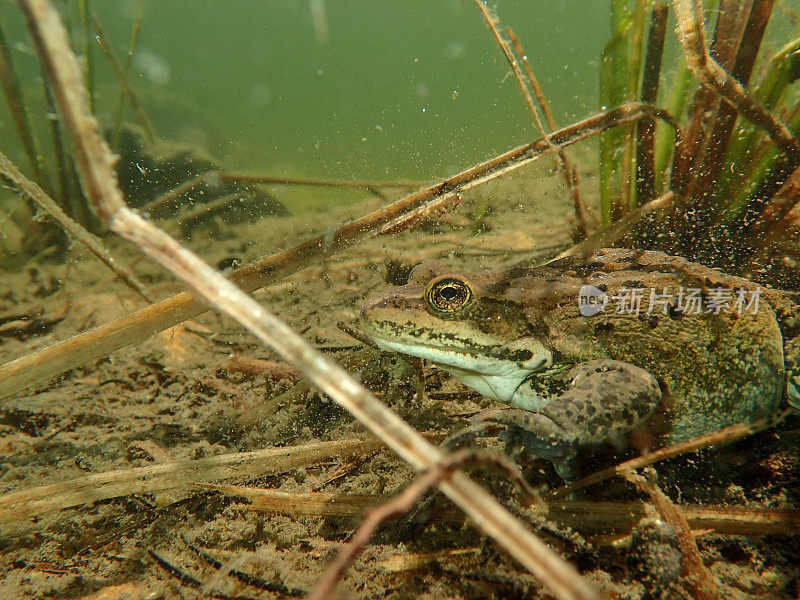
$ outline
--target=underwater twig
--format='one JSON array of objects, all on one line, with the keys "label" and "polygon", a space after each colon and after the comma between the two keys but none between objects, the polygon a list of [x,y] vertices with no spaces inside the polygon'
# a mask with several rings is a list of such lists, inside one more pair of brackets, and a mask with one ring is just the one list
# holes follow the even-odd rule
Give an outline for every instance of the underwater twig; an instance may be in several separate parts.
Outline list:
[{"label": "underwater twig", "polygon": [[735,106],[742,115],[766,131],[775,144],[794,158],[800,157],[800,146],[790,130],[779,120],[750,96],[747,91],[712,58],[708,54],[702,20],[700,0],[673,0],[678,26],[679,37],[683,48],[687,66],[701,83],[710,87]]},{"label": "underwater twig", "polygon": [[[108,221],[111,214],[126,206],[113,174],[116,159],[103,143],[96,120],[88,115],[89,106],[86,87],[82,84],[80,70],[58,14],[47,1],[19,0],[20,6],[27,19],[31,34],[38,51],[43,70],[49,80],[63,121],[69,133],[73,145],[75,160],[82,178],[81,183],[90,202],[97,204],[95,211],[101,220]],[[88,0],[79,0],[80,5],[84,10]]]},{"label": "underwater twig", "polygon": [[694,589],[693,597],[702,600],[720,600],[719,591],[715,582],[703,563],[695,538],[685,517],[680,507],[676,506],[659,488],[656,483],[641,475],[632,471],[620,473],[626,479],[635,485],[640,490],[648,494],[660,515],[666,524],[673,528],[677,535],[678,543],[683,559],[683,567]]},{"label": "underwater twig", "polygon": [[282,473],[335,458],[343,459],[365,455],[385,447],[379,440],[349,439],[221,455],[90,474],[51,484],[37,486],[0,495],[0,524],[19,522],[35,516],[56,512],[65,508],[138,493],[149,493],[187,489],[196,483],[231,478],[245,478],[260,475]]},{"label": "underwater twig", "polygon": [[229,172],[222,172],[215,170],[210,170],[193,177],[151,201],[140,208],[144,212],[159,212],[161,208],[188,192],[198,185],[202,184],[213,186],[222,183],[292,185],[300,185],[330,187],[355,187],[376,190],[380,188],[397,188],[412,189],[421,187],[424,183],[420,182],[398,180],[394,181],[339,180],[285,177]]},{"label": "underwater twig", "polygon": [[136,292],[149,303],[154,300],[144,285],[129,268],[125,266],[113,257],[101,241],[94,236],[78,223],[69,217],[38,185],[24,177],[5,155],[0,152],[0,172],[14,184],[21,195],[39,205],[75,239],[81,243],[94,255],[100,260],[129,287]]},{"label": "underwater twig", "polygon": [[95,38],[99,45],[120,86],[120,91],[124,94],[132,108],[137,120],[141,126],[148,142],[153,143],[155,138],[154,129],[151,121],[144,111],[138,99],[131,86],[127,76],[127,68],[123,68],[116,57],[95,14],[91,13],[90,18],[92,26],[95,32]]},{"label": "underwater twig", "polygon": [[[308,380],[354,416],[368,429],[418,471],[430,469],[442,460],[442,451],[429,442],[341,368],[312,347],[296,332],[258,302],[159,229],[126,206],[116,183],[112,153],[100,135],[99,124],[88,112],[76,58],[70,49],[61,20],[48,0],[20,0],[39,53],[42,57],[65,123],[70,131],[85,190],[98,216],[113,230],[192,287],[196,293],[223,313],[233,317],[263,343],[272,347],[288,362],[303,372]],[[491,537],[543,583],[549,592],[561,600],[598,599],[598,594],[578,573],[576,569],[554,552],[480,486],[459,471],[455,471],[437,484],[439,489],[464,511],[483,533]]]},{"label": "underwater twig", "polygon": [[[752,434],[757,430],[750,426],[739,424],[735,424],[690,440],[683,441],[651,452],[589,475],[574,482],[569,483],[547,494],[545,499],[549,501],[553,497],[561,497],[570,492],[595,484],[626,472],[635,470],[685,453],[696,452],[701,449],[712,445],[729,443]],[[763,428],[769,426],[765,424]]]},{"label": "underwater twig", "polygon": [[[249,503],[241,508],[258,512],[282,514],[292,516],[313,516],[361,518],[368,509],[384,504],[392,498],[387,494],[361,494],[326,492],[289,492],[267,488],[219,483],[191,483],[190,487],[211,491],[218,491],[232,497],[241,497]],[[794,536],[800,525],[800,510],[681,504],[680,507],[692,529],[708,530],[725,535],[779,535]],[[645,503],[638,501],[612,501],[568,500],[560,498],[548,498],[546,509],[528,509],[536,513],[544,510],[548,520],[582,531],[611,531],[626,533],[635,527],[645,515]],[[436,522],[463,522],[463,515],[449,505],[443,506],[433,505],[429,511],[430,519]]]},{"label": "underwater twig", "polygon": [[[526,84],[524,76],[510,45],[501,35],[500,30],[499,20],[495,12],[487,6],[485,0],[474,0],[482,14],[512,71],[528,107],[534,119],[535,125],[545,140],[549,142],[546,130],[533,101],[533,97]],[[587,225],[577,189],[576,174],[571,168],[562,151],[558,152],[551,144],[550,151],[557,166],[563,174],[566,183],[576,203],[576,215],[578,219],[578,238],[584,238],[587,233]],[[517,53],[524,62],[527,69],[528,79],[537,97],[545,115],[549,117],[550,128],[555,130],[555,125],[543,99],[543,95],[522,50],[521,46],[511,30],[506,29],[517,48]]]},{"label": "underwater twig", "polygon": [[[733,195],[738,199],[728,204],[728,210],[735,215],[738,213],[749,186],[745,185],[746,179],[752,176],[755,165],[761,157],[763,131],[747,121],[743,121],[738,124],[730,142],[724,165],[721,169],[715,192],[722,199]],[[769,61],[759,83],[752,93],[764,106],[767,110],[773,110],[785,96],[788,87],[800,77],[800,38],[796,38],[780,49]],[[794,117],[791,110],[785,117],[793,128]],[[733,193],[732,190],[740,190],[740,193]]]},{"label": "underwater twig", "polygon": [[[684,146],[680,150],[680,159],[674,181],[688,198],[697,200],[697,206],[708,206],[710,198],[706,196],[715,183],[728,145],[733,124],[737,116],[736,109],[713,89],[702,85],[695,93],[691,114],[691,120]],[[747,85],[756,52],[741,52],[751,46],[745,42],[747,36],[751,37],[758,48],[767,20],[753,19],[759,12],[753,10],[754,0],[721,0],[713,41],[709,51],[711,56],[724,71],[731,74],[743,86]]]},{"label": "underwater twig", "polygon": [[[709,136],[710,140],[702,162],[695,162],[695,170],[698,174],[695,180],[696,191],[691,192],[696,198],[713,195],[724,207],[731,201],[730,197],[717,194],[716,190],[723,166],[733,140],[732,136],[737,117],[736,109],[725,101],[719,106],[716,119]],[[735,32],[739,36],[735,45],[735,55],[729,69],[723,62],[719,63],[743,86],[748,86],[762,40],[765,33],[773,5],[773,0],[751,0],[749,10],[743,14]],[[744,164],[735,166],[734,171],[744,171]],[[753,93],[751,97],[760,102],[757,93]],[[762,103],[766,111],[771,109]],[[732,176],[733,172],[725,175]]]},{"label": "underwater twig", "polygon": [[[143,0],[139,0],[137,4],[136,14],[131,29],[128,48],[126,53],[125,60],[122,70],[126,81],[127,81],[130,73],[130,68],[133,56],[138,40],[144,15]],[[114,114],[112,130],[112,146],[115,150],[119,148],[119,137],[126,96],[125,90],[121,88],[118,98],[117,105]]]},{"label": "underwater twig", "polygon": [[[562,148],[558,150],[558,156],[561,162],[561,171],[572,198],[577,224],[575,235],[576,239],[583,239],[587,236],[590,229],[589,222],[593,229],[597,224],[596,217],[581,199],[580,193],[578,173],[577,169],[573,166],[566,150]],[[505,28],[516,54],[520,57],[526,76],[532,88],[550,131],[556,130],[556,126],[549,105],[533,72],[523,48],[511,28]]]},{"label": "underwater twig", "polygon": [[324,600],[329,597],[336,584],[358,555],[366,546],[373,535],[384,522],[408,512],[419,499],[432,488],[438,485],[457,469],[467,466],[488,464],[500,468],[516,482],[529,497],[537,497],[517,468],[502,457],[486,451],[471,449],[465,449],[445,455],[435,464],[424,472],[393,499],[382,505],[369,510],[349,542],[339,553],[330,565],[312,592],[308,595],[307,600]]},{"label": "underwater twig", "polygon": [[[536,160],[549,149],[549,144],[540,139],[492,158],[440,182],[417,191],[373,212],[342,226],[330,233],[313,237],[295,246],[236,270],[230,277],[243,290],[252,291],[307,266],[312,259],[328,256],[392,227],[396,230],[410,225],[423,215],[449,206],[456,201],[461,190],[504,175]],[[0,366],[0,400],[71,368],[99,359],[120,348],[146,339],[151,335],[209,310],[207,305],[188,292],[183,292],[101,326],[36,351]],[[648,116],[655,116],[676,127],[674,119],[662,109],[639,103],[630,103],[589,118],[549,134],[551,144],[566,146],[610,128]]]}]

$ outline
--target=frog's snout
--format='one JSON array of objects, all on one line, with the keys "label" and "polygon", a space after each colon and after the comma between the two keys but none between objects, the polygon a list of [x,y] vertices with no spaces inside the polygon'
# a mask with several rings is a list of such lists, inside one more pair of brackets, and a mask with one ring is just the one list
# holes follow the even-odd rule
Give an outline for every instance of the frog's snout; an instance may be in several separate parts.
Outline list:
[{"label": "frog's snout", "polygon": [[362,306],[360,316],[362,320],[370,318],[377,311],[385,309],[389,306],[390,297],[397,294],[389,292],[370,297]]},{"label": "frog's snout", "polygon": [[366,301],[361,310],[361,318],[375,318],[380,315],[395,314],[402,314],[406,311],[414,311],[422,308],[422,304],[419,298],[411,297],[410,297],[395,290],[382,293],[372,297]]}]

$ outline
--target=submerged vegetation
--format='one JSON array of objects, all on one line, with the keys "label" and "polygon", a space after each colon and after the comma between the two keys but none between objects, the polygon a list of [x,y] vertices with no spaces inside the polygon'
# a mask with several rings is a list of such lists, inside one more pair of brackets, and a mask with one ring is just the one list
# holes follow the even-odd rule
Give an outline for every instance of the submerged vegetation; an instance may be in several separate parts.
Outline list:
[{"label": "submerged vegetation", "polygon": [[[55,537],[80,535],[89,555],[117,539],[87,540],[79,525],[61,528],[59,511],[88,506],[121,517],[138,550],[121,558],[126,584],[151,566],[181,585],[215,597],[249,597],[215,590],[224,578],[284,597],[302,596],[319,580],[315,598],[326,598],[384,520],[408,511],[427,490],[438,487],[528,572],[454,525],[452,512],[440,511],[443,536],[408,559],[415,564],[359,581],[354,588],[386,587],[430,562],[457,582],[462,597],[528,596],[542,584],[559,600],[599,597],[568,558],[607,582],[620,571],[619,544],[633,548],[626,572],[641,574],[637,586],[614,593],[655,598],[678,585],[698,599],[720,597],[717,585],[704,564],[693,529],[724,535],[795,533],[800,516],[782,486],[800,462],[780,435],[762,445],[755,493],[766,498],[763,506],[728,507],[746,493],[721,484],[712,490],[704,476],[684,467],[661,481],[650,465],[754,433],[742,424],[634,458],[558,490],[533,490],[512,464],[480,452],[444,453],[429,440],[441,440],[441,409],[425,405],[425,375],[418,364],[376,362],[362,346],[342,359],[366,382],[378,382],[387,399],[396,393],[402,415],[428,431],[425,437],[248,294],[368,239],[424,226],[432,231],[454,211],[466,193],[549,155],[574,213],[570,254],[612,246],[663,250],[777,287],[800,289],[800,142],[794,132],[800,130],[800,39],[772,39],[766,35],[774,12],[789,9],[771,0],[722,0],[703,7],[699,0],[608,0],[611,34],[599,60],[600,112],[559,129],[521,41],[482,0],[475,1],[515,79],[540,137],[433,183],[302,178],[234,173],[190,144],[160,139],[130,74],[143,22],[141,9],[133,20],[123,59],[86,0],[62,2],[60,15],[47,0],[19,0],[41,67],[45,113],[35,113],[25,101],[0,13],[0,81],[26,165],[13,165],[0,146],[0,174],[18,196],[8,215],[0,213],[0,272],[62,259],[76,238],[132,291],[140,310],[104,322],[0,365],[0,402],[11,402],[32,387],[31,397],[1,413],[0,425],[33,439],[31,453],[71,451],[70,439],[54,450],[46,443],[83,426],[112,429],[115,409],[131,410],[131,422],[146,421],[122,450],[94,456],[112,469],[0,494],[0,524],[42,519]],[[189,238],[204,223],[217,239],[237,220],[288,216],[293,208],[273,197],[267,185],[357,188],[382,201],[378,208],[338,226],[320,209],[322,232],[242,267],[237,256],[225,256],[217,266],[232,269],[226,280],[153,223]],[[110,232],[118,233],[194,289],[156,300],[161,289],[112,254]],[[209,305],[234,318],[289,364],[237,355],[253,348],[189,321],[209,310]],[[26,314],[0,304],[0,332],[25,343],[58,324],[66,314]],[[517,482],[523,497],[511,512],[460,470],[478,464]],[[598,135],[599,202],[588,202],[578,179],[579,162],[568,146]],[[479,197],[459,226],[470,237],[494,230],[503,204],[495,191]],[[219,571],[204,583],[162,552],[189,521],[196,530],[193,542],[179,535],[192,555]],[[265,534],[267,516],[255,526],[243,519],[232,498],[247,498],[249,509],[320,520],[308,528]],[[341,439],[351,425],[341,406],[422,475],[409,485],[409,473],[386,461],[373,441]],[[59,385],[82,384],[80,399],[105,398],[106,385],[123,390],[96,412],[36,413],[64,409]],[[119,87],[107,123],[97,123],[97,60],[106,61]],[[168,368],[155,351],[115,363],[109,354],[170,329],[158,343],[180,358]],[[326,519],[353,516],[386,500],[387,476],[399,494],[367,518],[351,540]],[[269,565],[315,565],[298,583],[285,583],[284,572],[251,576],[242,565],[257,558]],[[374,273],[374,257],[360,257],[333,288],[361,299],[360,272]],[[280,287],[281,309],[314,303],[314,313],[327,313],[334,302]],[[610,486],[599,499],[562,498],[617,475],[634,486],[623,493]],[[319,40],[329,36],[324,0],[310,0],[309,14]],[[195,542],[203,535],[208,546],[225,541],[234,554],[228,562],[215,559]],[[364,493],[319,491],[358,472]],[[719,553],[747,563],[762,549],[743,544]],[[419,527],[410,521],[382,541],[393,549]],[[325,352],[353,351],[353,347],[325,343],[323,331],[303,322]],[[271,489],[208,482],[236,476],[254,478]],[[787,598],[799,575],[786,566],[777,585]],[[345,548],[322,578],[319,559],[341,544]],[[17,550],[42,544],[35,536],[12,542],[0,537],[1,546]],[[466,401],[464,392],[433,381],[437,394]],[[213,348],[188,371],[197,340]],[[189,431],[181,459],[171,459],[160,445],[177,448]],[[244,524],[242,534],[214,529],[223,520]],[[461,566],[489,565],[463,584]],[[141,494],[180,493],[189,498],[156,501]],[[306,286],[329,283],[325,264]],[[657,563],[662,551],[675,559],[674,570]],[[668,51],[674,18],[679,52]],[[420,593],[408,577],[398,594]],[[172,415],[176,430],[151,425]],[[71,460],[79,470],[93,470],[80,455]],[[54,293],[44,284],[31,296],[47,298]],[[218,354],[226,357],[224,367],[208,368]],[[541,531],[560,552],[541,542],[533,532]],[[788,549],[769,558],[790,563]],[[409,381],[386,382],[396,370]],[[695,477],[684,496],[682,476]],[[201,414],[203,426],[182,426]],[[728,454],[728,475],[740,466]],[[282,447],[243,452],[264,443]],[[132,592],[142,597],[148,586],[136,584]],[[328,396],[314,395],[304,377]],[[48,130],[47,145],[32,132]],[[406,276],[412,264],[391,267]],[[162,464],[126,467],[137,460]],[[128,108],[137,124],[123,122]],[[13,304],[16,290],[0,296]],[[266,549],[259,557],[242,549]],[[18,559],[8,569],[28,568]],[[117,588],[108,597],[127,597]]]}]

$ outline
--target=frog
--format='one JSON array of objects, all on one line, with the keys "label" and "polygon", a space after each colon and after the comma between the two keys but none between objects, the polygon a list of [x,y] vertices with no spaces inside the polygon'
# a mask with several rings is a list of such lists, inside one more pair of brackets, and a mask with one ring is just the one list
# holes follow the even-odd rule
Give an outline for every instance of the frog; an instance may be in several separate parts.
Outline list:
[{"label": "frog", "polygon": [[795,409],[800,406],[800,311],[792,295],[676,256],[652,250],[605,248],[540,264],[471,272],[450,268],[435,260],[415,266],[406,285],[376,294],[364,302],[358,324],[380,349],[425,359],[449,373],[462,384],[502,405],[475,413],[469,426],[453,434],[448,441],[497,435],[519,455],[549,460],[565,481],[580,476],[580,453],[603,446],[646,451],[688,440],[737,423],[752,424],[768,421],[778,413],[785,399]]}]

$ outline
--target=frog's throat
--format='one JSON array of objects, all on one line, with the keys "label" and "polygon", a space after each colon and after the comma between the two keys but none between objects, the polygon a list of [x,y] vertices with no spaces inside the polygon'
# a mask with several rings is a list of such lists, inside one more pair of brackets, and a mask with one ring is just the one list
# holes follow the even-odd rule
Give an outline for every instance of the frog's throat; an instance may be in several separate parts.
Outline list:
[{"label": "frog's throat", "polygon": [[531,351],[531,356],[523,362],[491,356],[450,348],[386,340],[372,335],[378,347],[384,350],[401,353],[429,360],[450,373],[463,384],[481,394],[492,399],[515,406],[514,398],[518,388],[531,374],[551,367],[553,363],[552,352],[539,343],[528,339],[526,349]]}]

